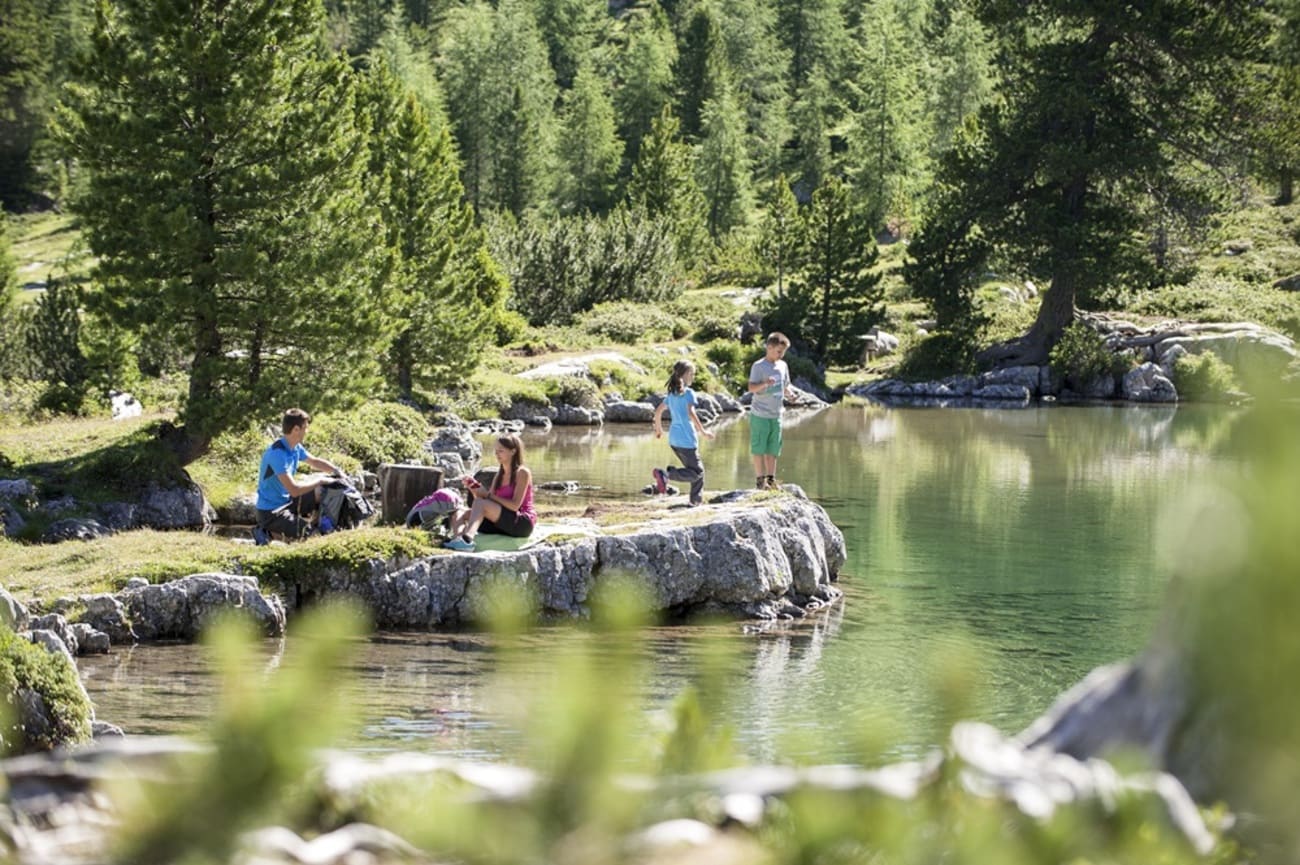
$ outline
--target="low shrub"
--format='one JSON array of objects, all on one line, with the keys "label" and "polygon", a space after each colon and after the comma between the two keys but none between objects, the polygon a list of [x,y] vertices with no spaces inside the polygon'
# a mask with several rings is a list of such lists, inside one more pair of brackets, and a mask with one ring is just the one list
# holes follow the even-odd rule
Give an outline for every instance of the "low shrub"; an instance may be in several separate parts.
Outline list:
[{"label": "low shrub", "polygon": [[[8,710],[0,719],[0,750],[9,755],[51,749],[58,746],[89,741],[91,709],[87,696],[79,684],[77,670],[64,655],[56,654],[17,636],[8,627],[0,626],[0,706]],[[19,712],[17,694],[20,688],[30,690],[40,695],[51,723],[48,728],[24,722]]]},{"label": "low shrub", "polygon": [[470,420],[495,417],[516,401],[528,400],[543,405],[550,400],[544,383],[492,369],[479,368],[462,388],[441,395],[440,401],[453,413],[462,418]]},{"label": "low shrub", "polygon": [[394,403],[375,402],[365,404],[353,410],[337,414],[324,415],[312,422],[308,449],[337,463],[335,455],[347,457],[371,471],[382,463],[419,461],[423,456],[423,446],[428,437],[428,425],[423,416],[413,408]]},{"label": "low shrub", "polygon": [[1081,389],[1089,383],[1104,375],[1120,372],[1128,364],[1108,349],[1100,335],[1086,325],[1077,322],[1068,326],[1049,354],[1049,364],[1055,373],[1061,375],[1076,389]]},{"label": "low shrub", "polygon": [[763,349],[733,340],[719,339],[705,346],[705,357],[718,368],[717,377],[721,386],[731,393],[744,393],[747,387],[750,367],[755,360],[763,355]]},{"label": "low shrub", "polygon": [[585,332],[621,343],[631,345],[643,341],[658,341],[672,338],[676,323],[673,316],[655,305],[622,301],[599,304],[580,317],[580,326]]},{"label": "low shrub", "polygon": [[1179,399],[1197,401],[1221,401],[1231,392],[1237,389],[1237,383],[1232,367],[1212,352],[1183,355],[1176,360],[1174,371],[1175,385],[1179,393]]},{"label": "low shrub", "polygon": [[1174,287],[1147,295],[1133,305],[1131,311],[1138,315],[1164,316],[1199,322],[1223,322],[1250,321],[1278,330],[1294,339],[1300,339],[1300,292],[1287,292],[1267,286],[1251,285],[1232,279],[1199,276],[1187,285]]},{"label": "low shrub", "polygon": [[894,374],[897,378],[908,381],[932,381],[952,375],[971,374],[978,368],[975,359],[977,347],[970,338],[952,332],[936,332],[906,346],[899,361],[894,370]]},{"label": "low shrub", "polygon": [[616,391],[626,399],[636,401],[643,400],[650,395],[662,392],[669,373],[657,365],[653,368],[643,372],[623,363],[599,360],[589,363],[588,367],[592,378],[603,391]]},{"label": "low shrub", "polygon": [[547,389],[552,403],[559,405],[569,405],[592,409],[599,408],[602,404],[600,390],[596,383],[585,375],[568,375],[547,380]]}]

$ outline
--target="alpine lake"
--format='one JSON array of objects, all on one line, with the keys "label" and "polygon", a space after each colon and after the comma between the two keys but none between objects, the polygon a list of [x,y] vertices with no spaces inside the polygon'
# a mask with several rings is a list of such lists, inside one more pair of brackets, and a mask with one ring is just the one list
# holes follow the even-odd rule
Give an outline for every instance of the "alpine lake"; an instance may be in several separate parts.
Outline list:
[{"label": "alpine lake", "polygon": [[[518,762],[530,751],[531,727],[544,722],[546,700],[569,684],[574,654],[583,652],[597,679],[607,670],[631,690],[633,732],[652,744],[679,693],[695,685],[731,729],[737,749],[753,763],[830,763],[856,760],[869,742],[883,742],[885,757],[911,757],[943,741],[954,714],[1018,733],[1093,668],[1131,657],[1147,644],[1173,573],[1181,508],[1228,482],[1238,464],[1228,444],[1242,412],[1217,406],[1038,406],[1027,408],[892,408],[858,403],[787,415],[779,479],[800,485],[845,533],[849,560],[838,581],[846,596],[828,611],[794,622],[689,624],[643,628],[626,642],[586,622],[543,626],[506,638],[483,632],[383,633],[358,642],[352,657],[351,701],[360,719],[342,745],[357,751],[419,750],[476,760]],[[98,715],[134,735],[187,734],[202,730],[217,702],[218,679],[204,651],[194,646],[125,647],[78,661]],[[563,496],[568,504],[643,501],[652,466],[663,466],[672,451],[644,424],[526,432],[527,461],[539,481],[577,481],[577,493],[538,491],[539,505]],[[723,416],[715,440],[701,442],[707,494],[754,484],[745,417]],[[277,666],[293,637],[266,641],[252,674]]]}]

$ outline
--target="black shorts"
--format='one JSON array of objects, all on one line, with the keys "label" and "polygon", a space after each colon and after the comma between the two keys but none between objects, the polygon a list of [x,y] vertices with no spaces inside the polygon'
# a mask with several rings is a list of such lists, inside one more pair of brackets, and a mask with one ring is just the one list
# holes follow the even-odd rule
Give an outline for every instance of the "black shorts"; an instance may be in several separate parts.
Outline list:
[{"label": "black shorts", "polygon": [[485,517],[480,527],[481,532],[487,534],[498,534],[521,538],[530,537],[535,523],[516,511],[512,511],[502,506],[499,520],[493,521]]},{"label": "black shorts", "polygon": [[310,516],[318,510],[319,502],[315,488],[293,499],[288,503],[272,511],[257,509],[257,524],[270,533],[281,534],[289,538],[300,538],[310,529]]}]

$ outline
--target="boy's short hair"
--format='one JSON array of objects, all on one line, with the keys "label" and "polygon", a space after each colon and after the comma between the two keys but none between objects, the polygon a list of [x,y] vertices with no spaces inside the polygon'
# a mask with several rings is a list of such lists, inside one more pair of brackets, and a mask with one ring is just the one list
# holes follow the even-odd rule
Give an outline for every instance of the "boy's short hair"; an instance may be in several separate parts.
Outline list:
[{"label": "boy's short hair", "polygon": [[769,346],[776,345],[783,346],[787,348],[791,345],[789,338],[781,332],[772,332],[766,339],[765,344]]},{"label": "boy's short hair", "polygon": [[291,408],[285,412],[282,421],[282,434],[286,436],[299,426],[305,426],[310,423],[311,418],[310,414],[303,410],[298,408]]}]

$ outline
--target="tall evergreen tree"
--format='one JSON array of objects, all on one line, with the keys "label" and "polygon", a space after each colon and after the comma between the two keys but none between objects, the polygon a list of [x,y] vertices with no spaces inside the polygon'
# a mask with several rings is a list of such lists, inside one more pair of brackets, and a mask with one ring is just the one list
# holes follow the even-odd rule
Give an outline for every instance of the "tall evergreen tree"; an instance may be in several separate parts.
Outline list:
[{"label": "tall evergreen tree", "polygon": [[952,0],[951,6],[941,20],[933,37],[933,48],[927,52],[932,61],[933,79],[928,91],[930,124],[930,151],[932,158],[936,158],[949,147],[966,119],[974,114],[989,97],[992,89],[992,46],[990,38],[978,19],[968,7],[966,0]]},{"label": "tall evergreen tree", "polygon": [[808,201],[814,189],[818,188],[832,172],[831,131],[838,121],[841,110],[833,94],[830,81],[819,72],[793,96],[790,113],[794,133],[787,161],[799,201]]},{"label": "tall evergreen tree", "polygon": [[696,161],[696,175],[708,205],[706,222],[710,233],[717,241],[736,227],[745,224],[753,204],[750,172],[744,133],[744,118],[729,88],[723,88],[715,98],[705,103],[702,113],[702,137]]},{"label": "tall evergreen tree", "polygon": [[801,279],[792,288],[791,295],[805,312],[801,332],[811,343],[815,356],[826,361],[845,363],[855,360],[860,349],[859,337],[882,317],[880,275],[872,271],[878,255],[870,224],[853,207],[848,187],[834,176],[814,193],[812,203],[806,212],[807,260]]},{"label": "tall evergreen tree", "polygon": [[[363,90],[365,106],[374,121],[370,162],[371,188],[379,203],[388,247],[395,255],[388,283],[396,298],[387,313],[396,321],[396,332],[388,356],[389,385],[401,398],[411,399],[415,386],[449,386],[471,373],[485,347],[493,341],[493,318],[504,302],[506,285],[487,255],[485,238],[464,198],[448,130],[432,128],[419,100],[382,63],[370,70]],[[446,351],[446,338],[456,339],[456,351]]]},{"label": "tall evergreen tree", "polygon": [[693,0],[679,43],[675,74],[676,102],[683,138],[689,142],[697,142],[702,135],[703,109],[706,102],[717,98],[728,83],[728,68],[717,13],[709,0]]},{"label": "tall evergreen tree", "polygon": [[572,90],[566,95],[559,151],[562,167],[558,198],[561,209],[602,213],[613,205],[623,146],[617,135],[613,106],[603,80],[588,66],[583,66],[577,73]]},{"label": "tall evergreen tree", "polygon": [[468,199],[475,209],[481,211],[487,206],[490,192],[496,119],[502,108],[502,75],[494,53],[495,12],[485,2],[455,8],[449,15],[440,42],[440,68],[450,117],[462,164],[462,176]]},{"label": "tall evergreen tree", "polygon": [[51,68],[55,32],[47,18],[48,3],[37,0],[0,0],[0,202],[12,208],[26,203],[34,191],[35,175],[32,152],[46,122],[51,94]]},{"label": "tall evergreen tree", "polygon": [[788,52],[778,40],[775,7],[767,0],[715,0],[719,10],[724,49],[738,101],[746,113],[746,136],[749,158],[757,177],[764,179],[775,177],[780,171],[784,147],[792,132],[788,116],[789,97],[785,82],[790,60]]},{"label": "tall evergreen tree", "polygon": [[549,60],[559,87],[565,90],[572,88],[579,71],[584,64],[591,62],[591,53],[599,42],[607,19],[604,5],[582,0],[537,0],[537,20],[547,48]]},{"label": "tall evergreen tree", "polygon": [[450,126],[446,111],[446,101],[432,61],[425,51],[417,49],[412,43],[400,9],[394,8],[388,18],[386,28],[371,53],[372,62],[382,62],[419,101],[432,128],[436,131]]},{"label": "tall evergreen tree", "polygon": [[620,136],[625,143],[625,161],[628,173],[638,158],[641,142],[664,107],[671,104],[673,96],[673,72],[676,56],[676,46],[664,14],[653,6],[649,14],[635,16],[627,26],[628,35],[625,48],[617,65],[621,75],[614,96]]},{"label": "tall evergreen tree", "polygon": [[98,307],[115,323],[131,329],[171,321],[191,364],[177,451],[185,461],[203,453],[215,433],[250,416],[295,403],[339,402],[371,392],[386,339],[372,249],[373,212],[365,206],[361,189],[365,142],[356,125],[347,63],[320,55],[321,6],[314,0],[118,0],[102,6],[92,47],[61,116],[61,136],[90,177],[86,194],[76,203],[90,248],[97,258]]},{"label": "tall evergreen tree", "polygon": [[556,120],[554,114],[557,92],[546,49],[528,0],[503,0],[497,10],[492,47],[497,92],[490,94],[496,108],[491,137],[491,186],[485,202],[490,206],[505,209],[517,216],[548,201],[555,183],[554,149]]},{"label": "tall evergreen tree", "polygon": [[865,217],[876,227],[888,222],[908,221],[908,204],[918,192],[926,175],[927,146],[924,137],[924,96],[921,86],[921,20],[901,6],[900,0],[878,0],[861,22],[855,53],[857,103],[850,146],[850,160],[856,188],[862,191]]},{"label": "tall evergreen tree", "polygon": [[1270,43],[1268,55],[1255,81],[1260,87],[1256,127],[1266,171],[1277,184],[1276,204],[1285,205],[1292,203],[1296,176],[1300,171],[1300,0],[1272,0],[1273,37]]},{"label": "tall evergreen tree", "polygon": [[1011,265],[1048,282],[1035,324],[1024,337],[986,353],[987,362],[1041,363],[1073,317],[1076,301],[1135,267],[1133,200],[1154,177],[1172,178],[1169,145],[1213,159],[1215,147],[1207,147],[1207,131],[1224,132],[1240,80],[1235,80],[1262,42],[1258,9],[1225,0],[1151,0],[1140,14],[1117,15],[1112,4],[1096,0],[991,0],[980,5],[983,23],[1003,36],[1001,105],[985,107],[981,114],[988,158],[955,179],[970,207],[981,208],[970,226],[998,239]]},{"label": "tall evergreen tree", "polygon": [[680,141],[677,135],[679,124],[667,105],[644,141],[627,192],[627,199],[633,206],[644,209],[650,216],[666,218],[673,229],[679,261],[688,269],[699,263],[707,252],[708,238],[704,216],[707,205],[693,174],[693,158],[689,146]]},{"label": "tall evergreen tree", "polygon": [[840,0],[776,0],[778,32],[790,56],[790,74],[789,81],[792,93],[800,92],[818,73],[831,80],[837,80],[849,42],[848,34]]},{"label": "tall evergreen tree", "polygon": [[781,174],[770,184],[765,201],[765,211],[761,228],[759,244],[760,254],[776,270],[777,280],[776,284],[778,300],[783,299],[785,277],[802,259],[805,242],[803,224],[793,192],[785,175]]}]

